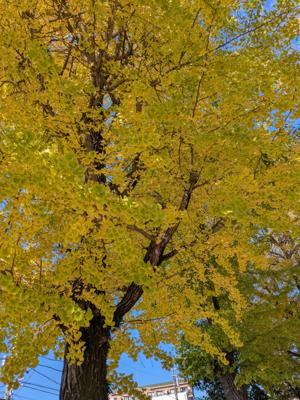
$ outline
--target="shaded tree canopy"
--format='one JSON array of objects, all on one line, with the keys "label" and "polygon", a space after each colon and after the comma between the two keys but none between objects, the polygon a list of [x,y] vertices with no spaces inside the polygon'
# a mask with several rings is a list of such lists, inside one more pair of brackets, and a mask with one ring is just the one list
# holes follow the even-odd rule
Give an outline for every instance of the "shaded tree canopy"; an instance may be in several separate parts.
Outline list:
[{"label": "shaded tree canopy", "polygon": [[[266,398],[287,399],[299,396],[300,377],[299,328],[299,300],[300,290],[298,282],[299,270],[299,242],[292,239],[290,235],[275,235],[271,232],[261,230],[260,234],[256,238],[256,245],[266,249],[266,255],[269,265],[262,270],[249,263],[246,273],[241,275],[238,287],[247,302],[242,319],[235,325],[239,331],[242,343],[240,348],[231,345],[213,319],[201,322],[201,329],[205,328],[214,342],[218,344],[226,354],[228,364],[221,363],[205,351],[199,346],[192,345],[183,338],[178,354],[178,363],[183,374],[192,384],[201,388],[206,388],[208,399],[221,398],[228,399],[235,398],[232,394],[226,397],[224,387],[232,385],[232,390],[239,390],[238,386],[246,388],[244,395],[246,399],[262,399]],[[213,299],[213,303],[220,313],[226,314],[230,319],[227,295],[223,295]]]}]

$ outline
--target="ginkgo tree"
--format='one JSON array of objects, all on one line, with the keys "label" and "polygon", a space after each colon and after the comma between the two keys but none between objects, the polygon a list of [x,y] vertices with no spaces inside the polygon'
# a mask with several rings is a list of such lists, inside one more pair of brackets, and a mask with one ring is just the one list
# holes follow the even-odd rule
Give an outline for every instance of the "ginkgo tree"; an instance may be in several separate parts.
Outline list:
[{"label": "ginkgo tree", "polygon": [[[87,400],[106,399],[108,394],[107,368],[116,365],[118,356],[125,350],[136,356],[137,343],[129,336],[135,320],[161,319],[159,340],[177,343],[182,332],[213,355],[225,358],[205,332],[194,328],[195,316],[214,319],[232,343],[240,344],[239,337],[227,319],[212,307],[211,297],[225,291],[229,296],[231,308],[239,319],[245,304],[237,288],[236,269],[232,268],[232,256],[242,273],[249,259],[264,265],[265,255],[250,241],[262,225],[281,232],[298,223],[290,215],[298,215],[299,148],[295,126],[298,116],[299,61],[296,44],[299,6],[296,1],[280,1],[267,10],[263,1],[222,1],[60,0],[3,0],[0,6],[1,48],[0,85],[1,145],[1,207],[0,288],[1,351],[9,354],[1,375],[4,382],[17,381],[29,367],[37,365],[38,355],[53,350],[64,360],[60,400]],[[140,328],[140,340],[150,353],[158,351],[154,332]],[[222,272],[206,266],[212,251],[224,268]],[[197,293],[191,286],[192,281],[203,282],[203,290]]]}]

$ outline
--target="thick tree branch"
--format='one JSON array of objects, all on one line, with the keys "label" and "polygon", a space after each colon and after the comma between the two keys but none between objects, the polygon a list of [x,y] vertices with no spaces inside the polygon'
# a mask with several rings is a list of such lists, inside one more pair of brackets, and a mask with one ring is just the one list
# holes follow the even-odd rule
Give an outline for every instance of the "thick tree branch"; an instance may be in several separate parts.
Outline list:
[{"label": "thick tree branch", "polygon": [[133,282],[129,285],[129,286],[125,294],[121,300],[118,304],[114,313],[114,315],[113,319],[115,323],[115,327],[119,327],[125,314],[128,313],[141,297],[143,293],[143,288]]},{"label": "thick tree branch", "polygon": [[[158,244],[153,237],[151,240],[144,258],[145,263],[149,262],[154,267],[158,267],[162,263],[164,250],[178,228],[181,222],[179,222],[166,230],[160,242]],[[130,311],[141,297],[143,293],[143,288],[133,282],[129,286],[124,296],[118,304],[114,313],[114,317],[115,327],[119,327],[125,314]],[[189,205],[193,191],[194,190],[199,178],[199,173],[195,171],[190,172],[189,187],[185,189],[179,207],[179,211],[183,211],[187,209]],[[147,233],[138,228],[134,229],[140,233],[148,235]]]}]

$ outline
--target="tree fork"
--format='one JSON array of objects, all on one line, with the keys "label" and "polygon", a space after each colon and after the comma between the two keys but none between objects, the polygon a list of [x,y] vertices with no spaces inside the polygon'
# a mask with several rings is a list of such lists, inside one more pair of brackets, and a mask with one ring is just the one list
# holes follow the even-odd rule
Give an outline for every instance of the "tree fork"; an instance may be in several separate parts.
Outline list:
[{"label": "tree fork", "polygon": [[[68,346],[66,346],[66,352],[62,377],[60,393],[60,400],[108,400],[107,363],[111,327],[104,328],[104,321],[103,316],[96,314],[90,322],[89,327],[81,329],[82,335],[81,339],[85,342],[84,361],[80,364],[69,364],[67,359],[68,353]],[[144,258],[144,262],[149,262],[153,267],[157,267],[163,262],[163,255],[166,247],[177,230],[180,223],[180,221],[172,227],[167,228],[162,240],[158,243],[153,239],[151,240]],[[114,315],[115,329],[119,327],[125,314],[131,310],[141,297],[143,293],[142,287],[132,282],[129,286],[125,294],[117,306]],[[190,181],[189,188],[184,191],[180,205],[179,210],[186,210],[190,202],[192,193],[200,176],[194,172],[190,176]]]}]

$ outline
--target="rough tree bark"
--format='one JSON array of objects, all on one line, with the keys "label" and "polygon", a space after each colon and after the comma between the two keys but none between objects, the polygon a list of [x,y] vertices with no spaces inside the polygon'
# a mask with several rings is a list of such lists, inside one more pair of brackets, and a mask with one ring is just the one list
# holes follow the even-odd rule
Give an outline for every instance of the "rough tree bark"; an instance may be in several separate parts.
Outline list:
[{"label": "rough tree bark", "polygon": [[60,400],[108,400],[107,361],[109,347],[110,329],[103,327],[103,318],[96,316],[91,321],[89,327],[82,329],[82,339],[85,343],[84,360],[81,365],[75,364],[70,365],[67,359],[68,349],[67,345],[66,352],[62,376],[60,392]]},{"label": "rough tree bark", "polygon": [[234,374],[225,374],[227,375],[220,376],[218,379],[222,386],[226,400],[248,400],[248,396],[247,392],[246,387],[237,388],[237,387],[234,382]]}]

